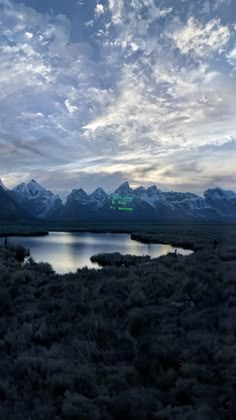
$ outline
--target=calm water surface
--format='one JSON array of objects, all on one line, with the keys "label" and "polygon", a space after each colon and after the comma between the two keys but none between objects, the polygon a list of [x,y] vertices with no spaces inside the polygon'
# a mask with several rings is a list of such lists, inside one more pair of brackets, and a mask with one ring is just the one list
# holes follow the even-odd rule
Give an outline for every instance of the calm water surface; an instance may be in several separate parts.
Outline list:
[{"label": "calm water surface", "polygon": [[[174,252],[175,248],[169,245],[149,244],[143,244],[139,242],[131,240],[129,234],[97,233],[79,233],[53,232],[47,236],[37,237],[21,237],[9,238],[9,242],[19,243],[29,249],[32,256],[36,262],[49,262],[53,267],[55,271],[59,273],[74,272],[79,268],[86,266],[90,268],[98,268],[97,264],[91,262],[90,257],[95,254],[107,252],[119,252],[123,254],[142,255],[150,255],[152,258],[167,254],[169,252]],[[178,253],[184,255],[188,255],[193,252],[177,248]]]}]

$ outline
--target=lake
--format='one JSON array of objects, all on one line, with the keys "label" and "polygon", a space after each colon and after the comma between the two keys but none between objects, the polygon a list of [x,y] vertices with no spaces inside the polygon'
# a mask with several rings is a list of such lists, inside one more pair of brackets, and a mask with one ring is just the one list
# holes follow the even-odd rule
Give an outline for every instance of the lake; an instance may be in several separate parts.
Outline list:
[{"label": "lake", "polygon": [[[90,262],[90,257],[96,254],[103,253],[120,252],[121,254],[144,255],[150,255],[152,258],[164,255],[177,249],[177,252],[183,255],[188,255],[193,252],[174,247],[170,245],[152,244],[145,244],[132,240],[129,234],[103,233],[80,233],[52,232],[47,236],[29,237],[9,237],[9,243],[18,243],[29,249],[33,258],[37,262],[49,262],[53,267],[55,271],[62,274],[68,272],[74,272],[79,268],[86,266],[90,268],[98,268],[98,264]],[[1,243],[4,242],[2,238]]]}]

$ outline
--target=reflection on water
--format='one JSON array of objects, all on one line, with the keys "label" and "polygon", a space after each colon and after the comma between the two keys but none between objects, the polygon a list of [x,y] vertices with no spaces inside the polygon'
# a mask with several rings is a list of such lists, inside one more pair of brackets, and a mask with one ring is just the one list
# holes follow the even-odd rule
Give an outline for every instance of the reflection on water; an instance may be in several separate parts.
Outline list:
[{"label": "reflection on water", "polygon": [[[79,268],[86,266],[90,268],[97,268],[97,264],[91,262],[90,257],[98,253],[119,252],[123,254],[142,255],[150,255],[152,258],[172,252],[176,249],[169,245],[148,244],[144,244],[130,239],[130,235],[126,234],[98,233],[78,233],[54,232],[47,236],[39,237],[23,237],[9,238],[9,242],[19,243],[30,249],[31,255],[36,262],[44,261],[49,262],[58,273],[65,273],[70,271],[74,272]],[[177,247],[177,252],[187,256],[192,252]]]}]

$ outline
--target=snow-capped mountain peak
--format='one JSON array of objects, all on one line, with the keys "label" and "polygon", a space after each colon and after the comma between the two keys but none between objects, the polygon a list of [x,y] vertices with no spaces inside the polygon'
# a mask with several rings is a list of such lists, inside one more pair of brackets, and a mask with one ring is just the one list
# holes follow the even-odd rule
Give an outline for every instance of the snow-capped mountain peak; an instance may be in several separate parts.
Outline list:
[{"label": "snow-capped mountain peak", "polygon": [[34,180],[33,179],[28,183],[22,183],[17,186],[13,189],[18,195],[22,203],[29,207],[33,216],[40,217],[45,217],[49,215],[54,209],[62,204],[61,200],[58,196],[47,190]]},{"label": "snow-capped mountain peak", "polygon": [[146,189],[142,186],[139,187],[135,189],[134,190],[135,194],[140,195],[138,194],[142,194],[146,192]]},{"label": "snow-capped mountain peak", "polygon": [[100,187],[98,187],[93,193],[89,195],[89,199],[95,204],[97,208],[99,208],[103,207],[105,202],[108,197],[108,194]]},{"label": "snow-capped mountain peak", "polygon": [[161,191],[157,189],[158,188],[154,185],[152,186],[149,187],[149,189],[148,187],[146,191],[148,195],[149,196],[151,197],[155,195],[158,195]]},{"label": "snow-capped mountain peak", "polygon": [[95,199],[97,201],[103,200],[107,198],[107,193],[102,189],[104,188],[98,187],[91,195],[90,193],[90,198]]},{"label": "snow-capped mountain peak", "polygon": [[204,197],[207,199],[225,199],[236,198],[236,193],[232,191],[223,190],[223,189],[218,187],[214,189],[208,189],[208,190],[204,192]]},{"label": "snow-capped mountain peak", "polygon": [[38,196],[47,194],[48,195],[52,195],[54,194],[49,191],[48,191],[38,183],[34,180],[32,180],[28,183],[22,183],[15,187],[13,190],[22,196],[23,196],[26,198],[32,198]]},{"label": "snow-capped mountain peak", "polygon": [[88,198],[88,196],[86,192],[81,188],[77,189],[73,189],[71,193],[69,195],[67,199],[68,202],[75,201],[80,201],[87,200]]},{"label": "snow-capped mountain peak", "polygon": [[204,192],[204,198],[206,203],[210,206],[216,209],[216,210],[222,217],[226,214],[231,217],[235,217],[236,215],[236,193],[232,191],[222,190],[224,189],[217,187],[219,188],[212,189],[208,189],[208,190]]},{"label": "snow-capped mountain peak", "polygon": [[123,182],[115,191],[114,194],[117,195],[122,195],[120,196],[128,195],[132,195],[134,192],[134,190],[130,187],[128,182],[127,181]]}]

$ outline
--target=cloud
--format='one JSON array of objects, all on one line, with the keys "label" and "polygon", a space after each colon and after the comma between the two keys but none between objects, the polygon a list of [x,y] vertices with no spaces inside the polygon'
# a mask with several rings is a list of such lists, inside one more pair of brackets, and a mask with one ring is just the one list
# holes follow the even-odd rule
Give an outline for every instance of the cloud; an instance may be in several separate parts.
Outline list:
[{"label": "cloud", "polygon": [[227,59],[230,65],[233,65],[231,66],[236,67],[236,46],[234,49],[230,51],[227,55]]},{"label": "cloud", "polygon": [[190,17],[185,25],[176,31],[170,34],[169,35],[177,47],[184,56],[189,54],[195,57],[200,58],[206,57],[210,54],[215,53],[221,54],[230,38],[230,31],[228,27],[221,24],[220,18],[215,18],[211,20],[205,25],[199,22],[192,17]]},{"label": "cloud", "polygon": [[85,25],[87,27],[91,27],[91,29],[94,25],[94,21],[92,19],[89,21],[85,22],[84,26]]},{"label": "cloud", "polygon": [[124,7],[124,0],[108,0],[108,4],[112,17],[112,23],[117,24],[121,23],[122,21],[122,15]]},{"label": "cloud", "polygon": [[98,16],[98,17],[104,14],[105,10],[104,11],[104,7],[103,5],[98,3],[96,6],[95,11],[96,16]]},{"label": "cloud", "polygon": [[[122,172],[113,171],[112,174],[104,172],[100,170],[95,173],[91,174],[87,172],[83,171],[69,172],[62,172],[56,169],[57,170],[50,171],[46,173],[42,171],[34,172],[31,174],[29,174],[27,179],[31,179],[33,174],[36,175],[37,180],[48,188],[52,191],[59,192],[65,190],[71,190],[71,186],[73,185],[73,188],[78,188],[82,187],[87,191],[85,192],[91,193],[99,186],[103,188],[108,192],[112,192],[123,182],[127,180],[130,174],[126,174]],[[7,181],[5,185],[8,185]]]},{"label": "cloud", "polygon": [[[207,13],[198,7],[199,3],[167,0],[164,4],[153,0],[132,0],[128,2],[117,0],[82,2],[74,8],[68,6],[67,15],[49,10],[43,13],[21,3],[7,0],[1,10],[0,114],[0,162],[2,175],[15,174],[14,179],[33,177],[45,181],[47,187],[52,185],[69,189],[81,181],[81,186],[97,187],[100,182],[111,189],[128,178],[134,185],[158,183],[164,187],[184,189],[191,186],[196,190],[220,173],[222,179],[234,171],[230,150],[224,150],[224,158],[230,168],[220,169],[220,158],[216,150],[235,135],[236,127],[235,117],[236,103],[234,60],[235,31],[227,19],[227,11],[220,7],[215,16],[211,7]],[[212,152],[215,160],[208,160],[203,156]],[[195,152],[199,148],[210,147],[200,152]],[[190,181],[192,166],[194,179]]]},{"label": "cloud", "polygon": [[222,7],[226,7],[230,5],[231,4],[231,0],[215,0],[213,4],[213,9],[216,11],[218,8],[224,6]]},{"label": "cloud", "polygon": [[25,32],[25,37],[28,39],[32,39],[34,35],[32,34],[34,33],[29,32]]},{"label": "cloud", "polygon": [[72,114],[78,111],[78,107],[74,105],[72,105],[69,99],[66,99],[65,102],[64,102],[67,109],[70,114]]}]

